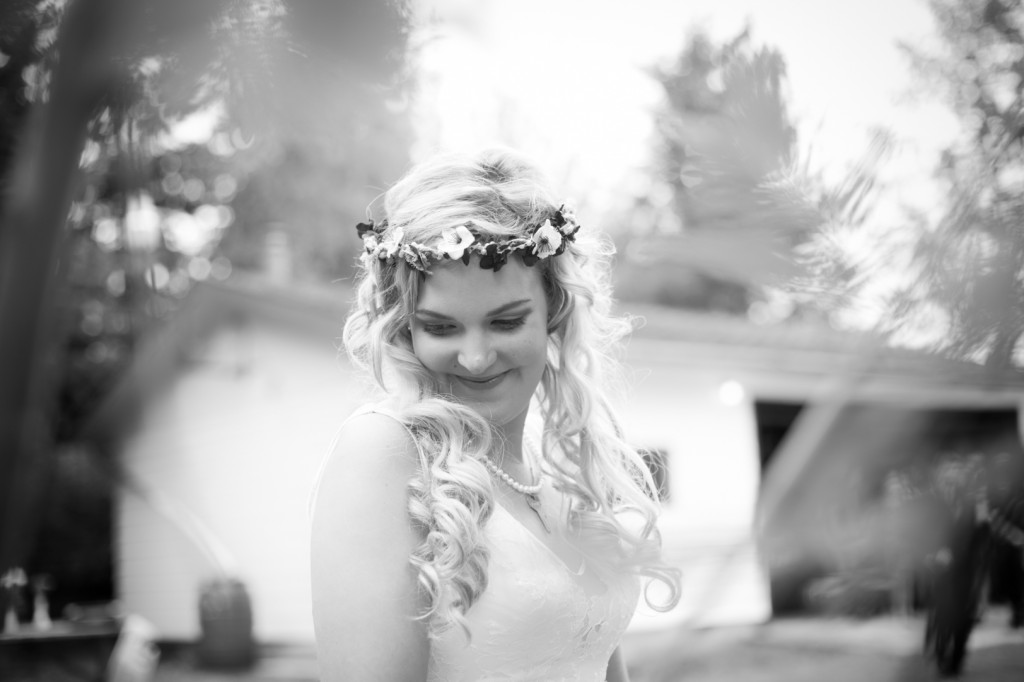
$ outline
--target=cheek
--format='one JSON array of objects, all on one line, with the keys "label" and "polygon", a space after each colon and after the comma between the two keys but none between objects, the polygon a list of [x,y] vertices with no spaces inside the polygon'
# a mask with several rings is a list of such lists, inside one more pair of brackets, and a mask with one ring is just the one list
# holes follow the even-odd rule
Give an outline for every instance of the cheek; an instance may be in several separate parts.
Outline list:
[{"label": "cheek", "polygon": [[441,371],[449,365],[453,356],[453,352],[441,338],[422,333],[418,333],[414,331],[412,337],[413,352],[419,360],[428,370],[436,372]]},{"label": "cheek", "polygon": [[546,360],[547,352],[548,336],[545,329],[534,329],[518,338],[508,351],[508,355],[515,358],[517,364],[526,367],[537,365],[543,366]]}]

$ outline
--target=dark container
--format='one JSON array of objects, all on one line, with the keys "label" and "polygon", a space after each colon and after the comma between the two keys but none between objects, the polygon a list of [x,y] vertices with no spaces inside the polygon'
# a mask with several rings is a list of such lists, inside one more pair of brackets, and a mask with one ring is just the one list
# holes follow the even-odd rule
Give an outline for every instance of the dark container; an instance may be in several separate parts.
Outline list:
[{"label": "dark container", "polygon": [[251,666],[255,658],[255,645],[253,637],[253,621],[251,603],[247,590],[242,582],[233,578],[218,578],[206,582],[201,587],[199,604],[201,631],[198,652],[200,664],[214,668],[243,668]]}]

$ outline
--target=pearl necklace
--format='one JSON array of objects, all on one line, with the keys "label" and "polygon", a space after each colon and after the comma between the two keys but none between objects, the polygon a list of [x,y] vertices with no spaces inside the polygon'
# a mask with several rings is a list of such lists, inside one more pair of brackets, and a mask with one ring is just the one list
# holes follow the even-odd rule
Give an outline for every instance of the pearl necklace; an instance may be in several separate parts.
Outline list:
[{"label": "pearl necklace", "polygon": [[524,495],[529,496],[534,496],[538,495],[542,488],[542,484],[539,482],[533,485],[527,485],[519,482],[493,462],[490,458],[485,456],[482,461],[490,470],[510,487]]}]

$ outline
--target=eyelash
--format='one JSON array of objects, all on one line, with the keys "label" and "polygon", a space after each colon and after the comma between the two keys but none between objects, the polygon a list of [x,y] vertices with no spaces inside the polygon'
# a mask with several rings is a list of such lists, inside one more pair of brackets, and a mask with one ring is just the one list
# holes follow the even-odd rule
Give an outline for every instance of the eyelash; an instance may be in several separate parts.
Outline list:
[{"label": "eyelash", "polygon": [[522,326],[525,322],[525,316],[515,318],[495,320],[493,323],[500,329],[504,331],[511,331]]},{"label": "eyelash", "polygon": [[[515,318],[495,320],[491,323],[501,331],[512,331],[522,326],[525,322],[525,316]],[[444,324],[423,324],[422,328],[425,333],[435,336],[446,336],[452,333],[454,329],[454,325]]]},{"label": "eyelash", "polygon": [[422,324],[422,328],[425,333],[435,336],[446,336],[452,328],[452,325],[448,325]]}]

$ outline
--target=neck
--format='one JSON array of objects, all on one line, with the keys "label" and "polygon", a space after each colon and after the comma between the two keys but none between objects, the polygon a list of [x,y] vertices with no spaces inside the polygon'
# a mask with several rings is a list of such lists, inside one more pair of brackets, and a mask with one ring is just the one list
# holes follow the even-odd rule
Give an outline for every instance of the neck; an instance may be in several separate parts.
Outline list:
[{"label": "neck", "polygon": [[502,441],[500,449],[501,457],[506,461],[513,461],[519,464],[523,463],[523,441],[527,411],[524,412],[509,422],[500,426],[496,429]]}]

